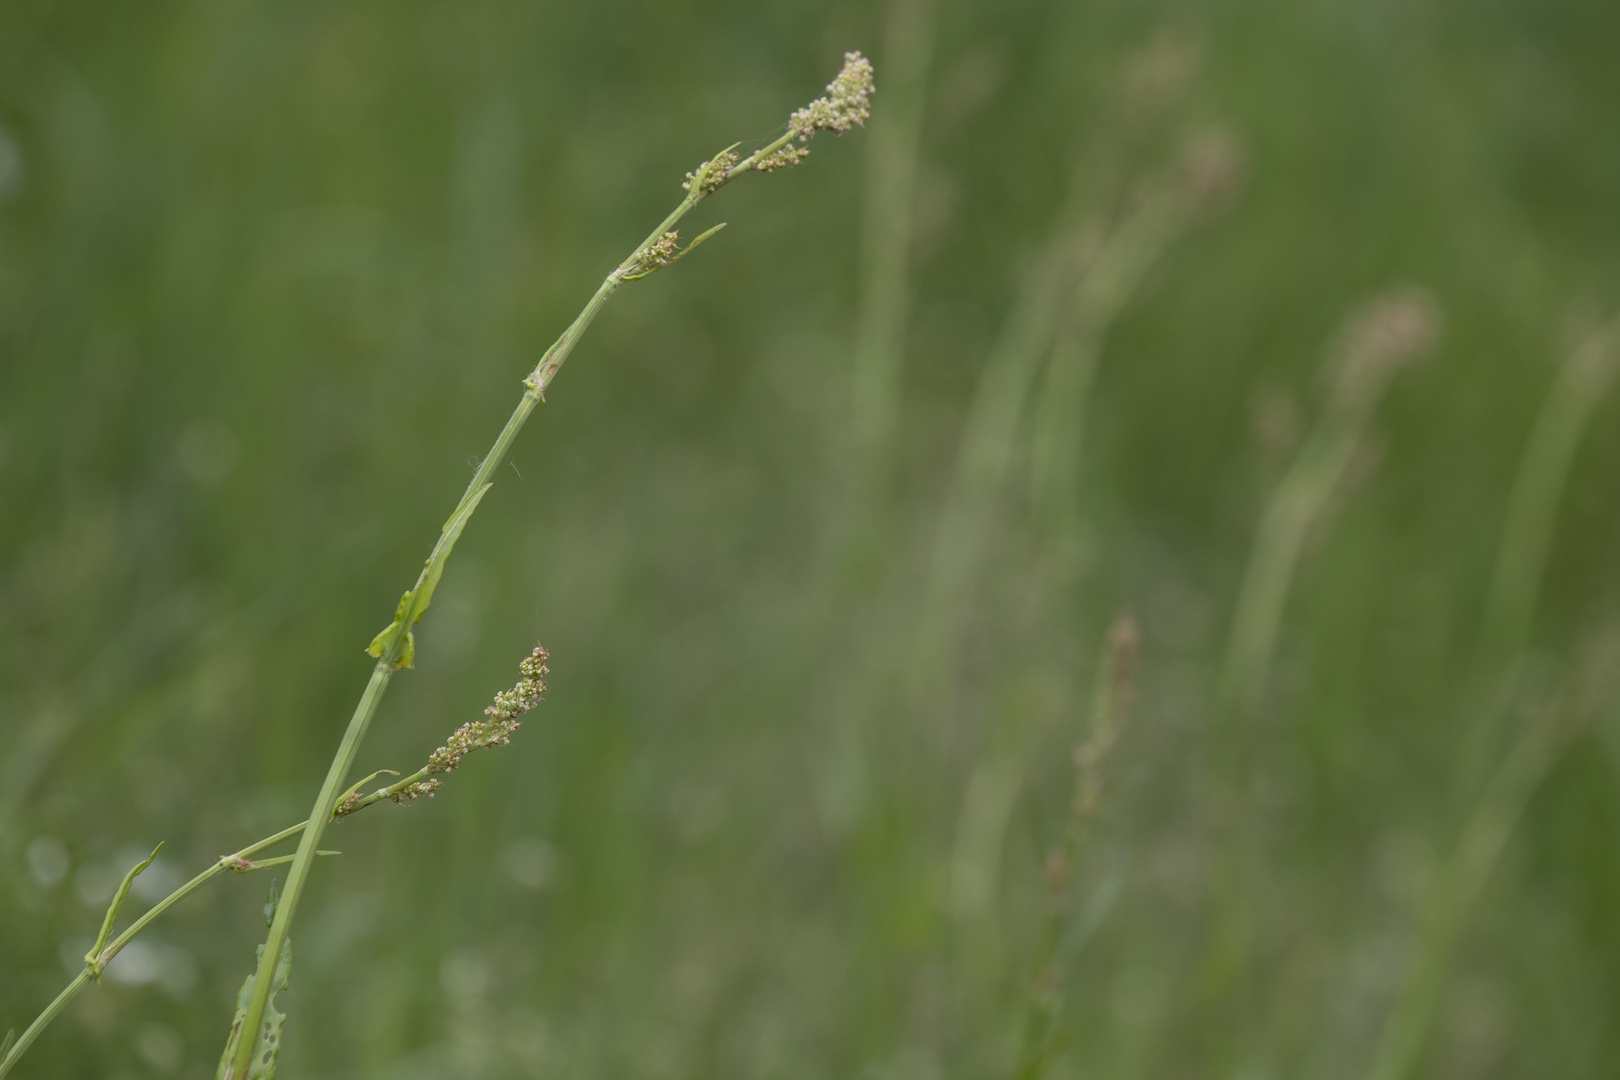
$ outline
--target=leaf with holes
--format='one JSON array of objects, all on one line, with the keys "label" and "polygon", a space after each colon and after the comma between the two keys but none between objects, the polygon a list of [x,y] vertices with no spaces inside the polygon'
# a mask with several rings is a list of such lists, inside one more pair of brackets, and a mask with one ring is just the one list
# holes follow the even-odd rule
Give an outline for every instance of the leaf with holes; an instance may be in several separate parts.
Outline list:
[{"label": "leaf with holes", "polygon": [[[291,942],[289,938],[284,944],[274,972],[272,989],[245,1080],[273,1080],[285,1015],[275,1007],[275,996],[289,986]],[[216,1073],[216,1080],[237,1080],[231,1073],[232,1059],[242,1033],[242,1028],[253,993],[255,975],[249,974],[238,993],[238,1005],[230,1034]],[[263,946],[259,950],[262,957]]]}]

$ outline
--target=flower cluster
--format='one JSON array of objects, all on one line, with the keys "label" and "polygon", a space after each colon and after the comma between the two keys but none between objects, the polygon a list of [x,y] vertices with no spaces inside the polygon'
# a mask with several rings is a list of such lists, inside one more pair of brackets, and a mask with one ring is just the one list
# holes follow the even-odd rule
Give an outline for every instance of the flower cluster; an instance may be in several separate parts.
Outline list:
[{"label": "flower cluster", "polygon": [[[807,142],[817,131],[828,131],[840,135],[865,122],[870,117],[870,96],[874,91],[872,64],[858,52],[846,53],[844,66],[837,77],[827,86],[827,94],[795,112],[789,119],[789,136],[801,144]],[[809,154],[808,149],[790,142],[760,159],[752,166],[759,171],[767,172],[796,164]]]},{"label": "flower cluster", "polygon": [[687,173],[683,189],[692,192],[694,183],[698,185],[695,193],[700,198],[711,194],[731,178],[732,169],[739,163],[739,157],[735,152],[728,150],[722,152],[709,161],[705,162],[695,171]]},{"label": "flower cluster", "polygon": [[361,808],[368,797],[359,791],[351,791],[342,797],[334,808],[332,819],[336,821]]},{"label": "flower cluster", "polygon": [[652,243],[636,253],[630,273],[625,274],[626,280],[633,280],[650,274],[669,265],[678,256],[678,230],[665,233]]},{"label": "flower cluster", "polygon": [[432,798],[436,792],[442,785],[442,781],[436,778],[431,778],[423,780],[414,781],[398,789],[391,788],[387,789],[387,797],[397,804],[401,804],[414,801],[422,797]]},{"label": "flower cluster", "polygon": [[430,774],[454,771],[464,756],[471,751],[507,744],[525,714],[539,704],[545,691],[548,654],[544,647],[537,645],[531,654],[520,663],[520,681],[511,689],[497,694],[492,705],[485,708],[485,720],[469,722],[453,733],[448,742],[430,754],[427,770]]},{"label": "flower cluster", "polygon": [[755,166],[758,171],[767,172],[797,164],[810,154],[808,148],[790,143],[773,153],[762,157]]},{"label": "flower cluster", "polygon": [[827,96],[817,99],[794,113],[789,122],[790,131],[802,142],[807,142],[816,131],[829,131],[841,135],[870,117],[869,96],[874,90],[872,65],[858,51],[846,53],[844,66],[839,74],[827,87]]},{"label": "flower cluster", "polygon": [[343,817],[364,806],[385,797],[399,804],[434,795],[443,782],[435,775],[454,771],[465,755],[475,750],[508,745],[523,716],[539,704],[545,691],[549,654],[543,646],[539,645],[520,664],[520,680],[512,689],[498,693],[491,705],[484,710],[485,718],[464,724],[453,733],[444,745],[433,751],[425,767],[406,779],[367,795],[351,792],[335,808],[334,819]]}]

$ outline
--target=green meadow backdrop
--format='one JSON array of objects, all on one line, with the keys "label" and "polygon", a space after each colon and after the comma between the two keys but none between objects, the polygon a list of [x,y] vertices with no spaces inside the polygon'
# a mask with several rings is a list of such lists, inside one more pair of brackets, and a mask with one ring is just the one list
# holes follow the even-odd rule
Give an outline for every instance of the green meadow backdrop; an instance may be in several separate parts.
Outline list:
[{"label": "green meadow backdrop", "polygon": [[[505,686],[537,640],[551,649],[551,692],[506,748],[470,757],[435,799],[335,823],[294,929],[283,1078],[1109,1078],[1614,1077],[1620,1070],[1620,334],[1620,7],[1604,0],[770,0],[760,3],[13,0],[0,8],[0,1030],[23,1027],[79,969],[119,876],[163,840],[123,922],[216,858],[304,816],[371,663],[365,655],[539,357],[607,273],[679,199],[682,175],[729,143],[762,144],[860,48],[877,67],[873,121],[784,172],[732,184],[688,220],[730,226],[689,259],[616,295],[555,382],[463,537],[356,768],[411,770]],[[252,968],[272,871],[220,879],[155,924],[34,1045],[14,1077],[211,1078],[241,980]]]}]

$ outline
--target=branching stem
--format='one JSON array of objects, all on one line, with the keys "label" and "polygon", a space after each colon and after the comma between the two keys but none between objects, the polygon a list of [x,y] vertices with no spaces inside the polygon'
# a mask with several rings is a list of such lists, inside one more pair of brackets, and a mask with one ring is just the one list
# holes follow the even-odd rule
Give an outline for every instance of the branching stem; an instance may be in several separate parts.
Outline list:
[{"label": "branching stem", "polygon": [[121,934],[109,941],[104,940],[111,929],[111,917],[116,915],[115,906],[110,906],[102,940],[86,959],[85,967],[32,1022],[0,1061],[0,1078],[4,1078],[39,1035],[84,988],[96,980],[99,973],[143,930],[172,907],[221,874],[232,871],[240,873],[279,864],[281,860],[268,860],[257,863],[250,862],[252,856],[302,832],[308,823],[299,822],[217,861],[153,906]]},{"label": "branching stem", "polygon": [[[689,183],[686,196],[628,257],[609,273],[578,315],[544,355],[533,372],[523,382],[525,392],[470,483],[434,549],[413,592],[430,588],[469,513],[505,460],[522,427],[565,361],[609,298],[626,282],[645,275],[648,252],[709,194],[741,173],[770,167],[768,159],[801,134],[792,129],[729,170],[722,155],[701,167]],[[264,946],[242,1031],[258,1031],[274,983],[273,974],[324,830],[361,742],[395,670],[410,655],[410,627],[426,605],[425,600],[413,606],[403,600],[397,621],[378,641],[380,654],[368,685],[350,721],[307,822]],[[225,1080],[239,1080],[246,1075],[255,1044],[253,1038],[241,1038]]]}]

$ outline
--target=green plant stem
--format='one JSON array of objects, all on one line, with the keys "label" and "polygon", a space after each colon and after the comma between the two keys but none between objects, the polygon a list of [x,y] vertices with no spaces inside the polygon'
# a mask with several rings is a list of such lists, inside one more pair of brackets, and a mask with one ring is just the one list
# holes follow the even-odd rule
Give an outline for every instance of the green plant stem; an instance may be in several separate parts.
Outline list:
[{"label": "green plant stem", "polygon": [[[1247,814],[1255,728],[1274,657],[1283,613],[1310,533],[1324,521],[1333,496],[1346,475],[1379,402],[1400,364],[1421,348],[1416,338],[1393,354],[1375,340],[1343,345],[1338,361],[1338,379],[1322,413],[1264,507],[1237,598],[1230,635],[1217,690],[1218,755],[1217,790],[1220,839],[1214,870],[1212,923],[1204,962],[1204,989],[1219,1001],[1240,1002],[1245,988],[1253,922],[1251,868],[1244,823]],[[1235,1045],[1233,1019],[1218,1021],[1223,1042]]]},{"label": "green plant stem", "polygon": [[1224,744],[1222,840],[1215,871],[1216,905],[1206,973],[1210,988],[1223,995],[1241,978],[1249,946],[1250,914],[1245,908],[1247,870],[1242,823],[1246,808],[1255,721],[1269,673],[1284,607],[1310,530],[1321,515],[1360,442],[1367,415],[1359,410],[1343,410],[1330,406],[1264,507],[1241,586],[1218,690],[1218,718]]},{"label": "green plant stem", "polygon": [[1226,724],[1236,727],[1235,741],[1246,744],[1254,710],[1258,707],[1272,658],[1283,608],[1310,528],[1318,518],[1350,462],[1361,437],[1366,416],[1358,411],[1347,414],[1332,409],[1310,436],[1265,507],[1241,585],[1219,687],[1219,700]]},{"label": "green plant stem", "polygon": [[979,377],[960,444],[952,484],[936,534],[906,688],[914,708],[921,711],[943,690],[940,676],[955,648],[979,563],[994,524],[996,508],[1014,453],[1030,390],[1054,334],[1061,307],[1074,274],[1077,230],[1064,228],[1027,275],[1014,306]]},{"label": "green plant stem", "polygon": [[[306,823],[300,822],[217,861],[153,906],[122,933],[92,955],[95,969],[102,970],[128,943],[165,912],[223,873],[239,870],[240,863],[258,852],[291,838],[305,829]],[[91,962],[87,961],[86,966],[35,1019],[12,1046],[0,1064],[0,1078],[4,1078],[39,1035],[82,990],[96,979]],[[270,863],[255,864],[254,869],[262,868]]]},{"label": "green plant stem", "polygon": [[85,967],[75,977],[36,1018],[11,1047],[4,1061],[0,1061],[0,1077],[6,1076],[44,1028],[53,1021],[78,993],[92,982],[90,971]]},{"label": "green plant stem", "polygon": [[1620,321],[1601,329],[1565,361],[1536,419],[1519,466],[1494,570],[1485,619],[1484,650],[1500,659],[1520,652],[1533,608],[1559,503],[1573,459],[1593,412],[1620,371]]},{"label": "green plant stem", "polygon": [[1419,952],[1392,1003],[1367,1080],[1401,1080],[1412,1073],[1442,1001],[1455,944],[1525,802],[1552,755],[1546,720],[1536,724],[1506,754],[1494,775],[1481,783],[1505,736],[1505,721],[1517,687],[1520,661],[1535,607],[1559,504],[1576,451],[1597,406],[1620,372],[1620,323],[1614,321],[1597,332],[1565,360],[1537,416],[1518,467],[1488,595],[1478,657],[1480,699],[1462,767],[1462,791],[1477,800],[1460,835],[1455,856],[1437,875],[1429,891]]},{"label": "green plant stem", "polygon": [[1505,746],[1504,720],[1517,688],[1520,663],[1537,599],[1558,510],[1573,461],[1594,411],[1620,373],[1620,323],[1617,319],[1590,336],[1564,361],[1537,415],[1517,469],[1495,561],[1478,649],[1476,685],[1481,693],[1472,709],[1471,734],[1463,765],[1463,790],[1472,798]]},{"label": "green plant stem", "polygon": [[1443,868],[1430,894],[1421,946],[1397,994],[1376,1046],[1366,1080],[1402,1080],[1411,1075],[1443,996],[1451,960],[1458,939],[1480,894],[1485,888],[1527,802],[1570,734],[1553,716],[1544,717],[1525,733],[1497,770],[1462,831],[1456,851]]},{"label": "green plant stem", "polygon": [[[370,680],[350,720],[307,821],[260,958],[251,997],[227,1080],[245,1078],[257,1039],[251,1034],[259,1030],[274,982],[273,974],[314,861],[319,841],[361,743],[391,679],[408,647],[411,625],[421,612],[405,611],[386,637]],[[706,165],[689,185],[688,194],[625,260],[609,273],[575,319],[547,351],[524,383],[524,394],[467,487],[455,513],[445,527],[418,579],[416,590],[423,589],[436,565],[441,568],[470,510],[504,462],[522,427],[581,337],[613,293],[638,270],[642,256],[706,197],[703,181]],[[732,169],[725,181],[750,170],[794,138],[791,130]]]},{"label": "green plant stem", "polygon": [[1074,491],[1086,403],[1100,348],[1108,330],[1162,254],[1187,224],[1187,215],[1162,196],[1148,201],[1112,231],[1076,289],[1070,310],[1060,326],[1047,366],[1043,390],[1037,403],[1031,450],[1031,497],[1038,513],[1060,528],[1071,531],[1075,525]]},{"label": "green plant stem", "polygon": [[934,38],[936,0],[893,0],[885,31],[886,106],[869,135],[867,181],[861,224],[860,257],[862,300],[854,348],[851,408],[852,453],[848,481],[858,519],[879,503],[888,481],[899,403],[906,323],[910,308],[909,266],[915,218],[916,176]]},{"label": "green plant stem", "polygon": [[970,597],[997,516],[996,505],[1004,491],[1037,378],[1046,364],[1048,401],[1037,402],[1032,467],[1037,509],[1048,509],[1054,487],[1067,484],[1073,467],[1056,459],[1073,449],[1080,430],[1073,412],[1083,406],[1092,353],[1111,322],[1134,295],[1159,255],[1194,219],[1183,191],[1158,184],[1140,208],[1108,232],[1091,258],[1085,257],[1096,227],[1082,218],[1079,173],[1059,230],[1030,274],[977,382],[931,562],[908,685],[914,698],[941,683],[940,672],[957,646]]},{"label": "green plant stem", "polygon": [[366,730],[374,716],[404,646],[405,634],[401,631],[374,666],[371,678],[352,716],[305,827],[272,921],[264,952],[272,960],[268,971],[262,959],[255,977],[255,989],[231,1070],[228,1076],[245,1077],[273,982],[274,963],[278,960],[290,926],[291,919],[313,863],[318,842],[332,811],[333,805]]},{"label": "green plant stem", "polygon": [[[395,796],[413,784],[426,779],[433,774],[431,766],[425,766],[419,770],[356,800],[353,804],[345,809],[341,799],[338,804],[338,817],[346,816],[386,798]],[[369,777],[362,784],[373,778]]]},{"label": "green plant stem", "polygon": [[1075,774],[1066,823],[1058,843],[1048,855],[1048,908],[1038,944],[1035,981],[1025,1001],[1019,1050],[1012,1074],[1015,1080],[1042,1080],[1058,1050],[1060,1009],[1064,987],[1079,951],[1117,899],[1122,879],[1117,871],[1101,881],[1084,904],[1077,904],[1074,894],[1105,786],[1104,765],[1129,716],[1134,698],[1134,671],[1140,634],[1133,615],[1127,612],[1115,617],[1095,680],[1092,705],[1085,732],[1074,752]]}]

